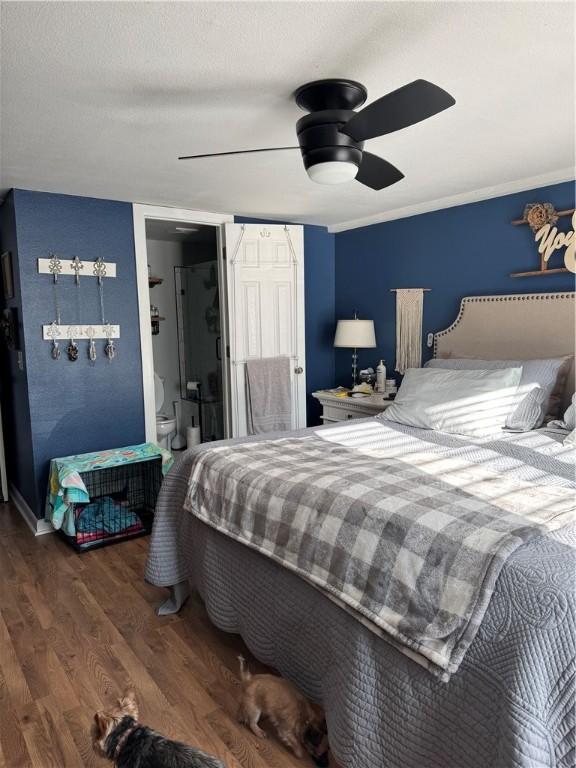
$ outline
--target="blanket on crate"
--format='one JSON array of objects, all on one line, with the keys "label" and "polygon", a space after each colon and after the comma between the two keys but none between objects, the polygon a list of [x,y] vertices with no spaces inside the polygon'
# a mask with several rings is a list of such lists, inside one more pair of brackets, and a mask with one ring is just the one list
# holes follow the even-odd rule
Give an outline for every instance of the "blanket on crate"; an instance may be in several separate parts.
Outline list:
[{"label": "blanket on crate", "polygon": [[560,527],[573,520],[575,505],[574,488],[546,484],[546,480],[526,480],[496,472],[484,463],[448,455],[431,462],[429,452],[390,456],[390,448],[354,448],[313,435],[232,445],[223,444],[197,454],[193,465],[185,507],[204,522],[278,562],[315,585],[351,613],[384,635],[401,651],[445,681],[456,672],[483,619],[497,579],[507,558],[527,540]]},{"label": "blanket on crate", "polygon": [[50,520],[55,529],[62,529],[68,536],[75,536],[76,530],[73,508],[73,504],[88,504],[90,497],[81,473],[149,460],[160,456],[162,460],[162,471],[165,475],[174,461],[171,453],[154,443],[146,443],[132,446],[52,459],[50,463],[49,479],[45,513],[45,517]]}]

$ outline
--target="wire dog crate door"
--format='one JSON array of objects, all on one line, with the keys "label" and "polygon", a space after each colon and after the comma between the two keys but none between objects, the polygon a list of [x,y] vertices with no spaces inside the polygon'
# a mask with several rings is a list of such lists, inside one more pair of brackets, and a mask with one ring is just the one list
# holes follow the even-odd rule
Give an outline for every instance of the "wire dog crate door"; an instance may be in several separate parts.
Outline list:
[{"label": "wire dog crate door", "polygon": [[160,457],[146,461],[86,472],[81,475],[91,500],[86,503],[73,503],[75,535],[65,537],[80,551],[151,532],[155,504],[162,480],[162,463]]}]

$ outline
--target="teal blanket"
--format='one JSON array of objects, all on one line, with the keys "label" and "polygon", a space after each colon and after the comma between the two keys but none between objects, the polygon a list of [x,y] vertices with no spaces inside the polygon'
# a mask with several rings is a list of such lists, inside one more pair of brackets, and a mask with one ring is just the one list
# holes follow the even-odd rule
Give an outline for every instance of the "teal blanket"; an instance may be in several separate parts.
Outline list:
[{"label": "teal blanket", "polygon": [[72,505],[80,503],[85,504],[91,500],[82,478],[82,473],[127,464],[145,461],[161,457],[163,475],[169,470],[173,462],[172,453],[151,442],[133,446],[51,459],[46,506],[46,518],[50,520],[55,529],[62,529],[67,535],[74,536],[76,532]]}]

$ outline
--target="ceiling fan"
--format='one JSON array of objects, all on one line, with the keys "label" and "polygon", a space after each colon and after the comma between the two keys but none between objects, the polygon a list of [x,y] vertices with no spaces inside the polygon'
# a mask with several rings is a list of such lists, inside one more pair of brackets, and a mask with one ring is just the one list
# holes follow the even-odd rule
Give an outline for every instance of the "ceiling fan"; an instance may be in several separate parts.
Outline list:
[{"label": "ceiling fan", "polygon": [[296,128],[299,146],[253,149],[178,157],[183,160],[252,153],[300,149],[308,176],[315,182],[326,184],[337,184],[354,179],[375,190],[380,190],[401,180],[405,175],[389,162],[364,150],[364,142],[369,139],[388,134],[424,120],[454,105],[456,100],[441,88],[423,79],[416,80],[378,99],[360,111],[353,111],[364,103],[367,97],[367,90],[362,84],[348,79],[324,79],[305,84],[297,89],[294,96],[297,105],[310,113],[299,119]]}]

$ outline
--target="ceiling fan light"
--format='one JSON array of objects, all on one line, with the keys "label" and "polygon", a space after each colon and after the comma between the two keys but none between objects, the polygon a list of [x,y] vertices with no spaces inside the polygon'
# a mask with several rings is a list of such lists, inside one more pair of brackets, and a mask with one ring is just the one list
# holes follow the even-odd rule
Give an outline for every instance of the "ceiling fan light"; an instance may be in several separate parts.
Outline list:
[{"label": "ceiling fan light", "polygon": [[353,180],[356,176],[358,172],[358,167],[355,163],[347,161],[328,161],[314,164],[307,168],[307,172],[310,179],[316,183],[325,184],[337,184]]}]

